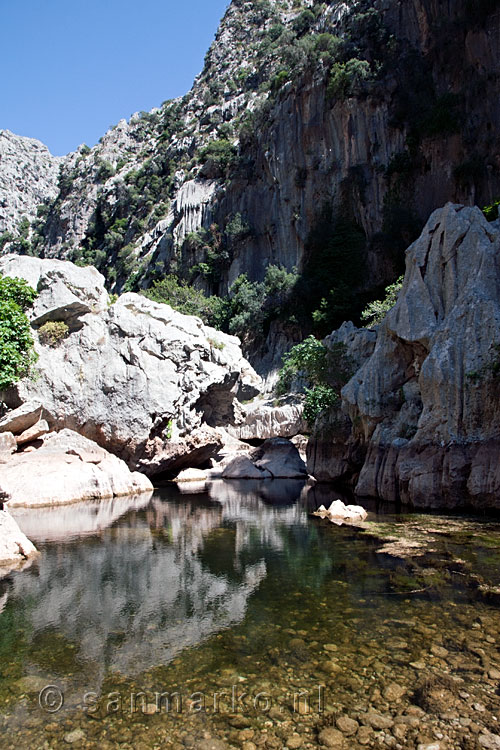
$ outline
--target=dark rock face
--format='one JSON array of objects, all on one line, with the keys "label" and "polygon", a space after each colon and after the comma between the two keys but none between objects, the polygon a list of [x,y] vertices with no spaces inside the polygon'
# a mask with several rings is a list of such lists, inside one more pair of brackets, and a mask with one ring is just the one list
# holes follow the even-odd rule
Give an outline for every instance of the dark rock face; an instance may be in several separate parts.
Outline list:
[{"label": "dark rock face", "polygon": [[466,505],[477,507],[499,507],[500,473],[498,466],[500,415],[496,405],[500,387],[498,381],[500,330],[500,235],[497,225],[488,223],[479,210],[450,204],[432,215],[420,239],[407,250],[405,280],[399,299],[377,330],[376,346],[342,391],[342,412],[332,413],[318,429],[308,448],[308,469],[319,480],[348,480],[359,494],[421,507],[450,508]]},{"label": "dark rock face", "polygon": [[[119,205],[127,217],[130,206],[128,175],[141,170],[159,151],[174,165],[174,178],[155,201],[155,213],[142,217],[146,226],[134,235],[130,226],[120,248],[130,243],[146,279],[151,270],[191,269],[208,260],[202,246],[185,241],[190,234],[217,224],[227,252],[216,291],[223,294],[241,272],[253,280],[261,279],[270,263],[301,269],[307,261],[307,238],[318,221],[318,213],[325,204],[336,213],[345,207],[369,237],[367,285],[391,281],[399,258],[392,257],[392,239],[373,240],[383,230],[388,232],[404,211],[411,213],[421,227],[431,212],[451,199],[468,205],[488,203],[500,194],[499,162],[500,102],[499,92],[500,29],[498,12],[473,8],[468,0],[375,0],[370,7],[399,46],[397,60],[374,85],[343,99],[328,96],[328,75],[322,62],[311,64],[269,97],[261,89],[252,50],[265,42],[270,26],[279,20],[291,34],[300,3],[294,10],[271,1],[272,16],[257,19],[254,4],[232,1],[200,75],[177,109],[170,103],[146,116],[119,122],[90,153],[81,150],[64,158],[64,187],[48,217],[42,240],[44,257],[66,257],[78,251],[105,206]],[[268,113],[237,146],[239,165],[228,175],[202,152],[208,142],[220,139],[220,126],[232,128],[236,144],[243,116],[263,105]],[[334,1],[323,8],[310,31],[313,35],[342,33],[342,18],[352,4]],[[21,215],[23,195],[12,187],[5,200]],[[102,270],[117,264],[117,251],[103,246]],[[228,226],[238,214],[248,231],[229,237]],[[370,57],[369,44],[361,40],[359,55]],[[211,286],[202,274],[194,279],[199,287]],[[213,87],[220,90],[216,102],[208,105]],[[249,72],[244,83],[239,75],[243,69]],[[377,54],[384,60],[386,49],[378,49]],[[166,121],[177,121],[166,129]]]}]

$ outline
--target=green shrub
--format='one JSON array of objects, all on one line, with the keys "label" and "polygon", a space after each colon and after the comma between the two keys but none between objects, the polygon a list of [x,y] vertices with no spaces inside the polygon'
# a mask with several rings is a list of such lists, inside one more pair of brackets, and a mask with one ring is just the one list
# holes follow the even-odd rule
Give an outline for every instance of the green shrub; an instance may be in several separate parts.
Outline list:
[{"label": "green shrub", "polygon": [[240,241],[251,233],[251,228],[247,221],[243,219],[242,214],[238,213],[227,223],[225,230],[226,235],[234,242]]},{"label": "green shrub", "polygon": [[291,75],[290,71],[286,69],[281,69],[271,80],[271,90],[275,93],[281,89],[290,79]]},{"label": "green shrub", "polygon": [[226,304],[226,320],[222,322],[223,327],[233,334],[238,336],[244,340],[258,340],[264,336],[266,328],[270,321],[279,318],[285,310],[298,277],[295,271],[289,272],[281,267],[272,265],[267,268],[265,277],[262,282],[251,282],[245,274],[240,275],[231,286],[229,299]]},{"label": "green shrub", "polygon": [[313,336],[310,336],[302,342],[296,345],[287,353],[283,356],[283,365],[280,371],[278,386],[277,390],[281,395],[289,391],[294,379],[301,377],[314,385],[318,385],[326,380],[327,372],[327,351],[324,345]]},{"label": "green shrub", "polygon": [[332,387],[324,385],[318,385],[311,389],[305,389],[306,396],[304,406],[304,417],[309,425],[313,425],[317,418],[328,409],[339,403],[340,399],[339,395]]},{"label": "green shrub", "polygon": [[386,294],[384,298],[380,300],[376,300],[370,303],[361,314],[361,319],[366,322],[368,327],[373,327],[381,323],[386,314],[393,308],[397,301],[397,299],[403,285],[404,277],[400,276],[395,283],[387,286],[385,290]]},{"label": "green shrub", "polygon": [[314,13],[309,9],[305,9],[294,19],[293,24],[293,28],[297,35],[300,36],[306,33],[314,22],[315,18]]},{"label": "green shrub", "polygon": [[226,173],[234,163],[236,158],[236,149],[232,143],[227,139],[213,140],[204,148],[200,151],[200,157],[202,161],[211,161],[221,172]]},{"label": "green shrub", "polygon": [[65,337],[66,338],[69,332],[69,326],[63,321],[48,321],[41,326],[38,330],[39,341],[44,345],[55,347],[59,345]]},{"label": "green shrub", "polygon": [[219,327],[219,319],[222,314],[221,309],[224,301],[217,297],[207,297],[200,291],[188,286],[186,282],[179,280],[175,275],[171,274],[155,282],[151,288],[140,293],[154,301],[167,304],[176,310],[184,314],[198,316],[208,325]]},{"label": "green shrub", "polygon": [[3,250],[4,246],[8,243],[14,240],[14,236],[11,232],[7,231],[4,231],[0,236],[0,251]]},{"label": "green shrub", "polygon": [[0,391],[4,390],[24,376],[28,374],[31,368],[36,361],[37,356],[33,350],[34,343],[29,322],[25,312],[32,304],[38,293],[23,280],[14,278],[2,277],[0,281]]},{"label": "green shrub", "polygon": [[330,99],[337,99],[342,101],[349,97],[356,96],[362,92],[364,85],[372,79],[371,67],[367,61],[354,58],[344,63],[338,62],[333,64],[327,88],[327,94]]},{"label": "green shrub", "polygon": [[95,162],[98,167],[96,172],[95,179],[98,182],[104,182],[115,175],[115,170],[112,164],[108,162],[104,161]]},{"label": "green shrub", "polygon": [[491,205],[486,206],[482,209],[486,219],[490,222],[496,221],[499,217],[500,199],[496,199]]}]

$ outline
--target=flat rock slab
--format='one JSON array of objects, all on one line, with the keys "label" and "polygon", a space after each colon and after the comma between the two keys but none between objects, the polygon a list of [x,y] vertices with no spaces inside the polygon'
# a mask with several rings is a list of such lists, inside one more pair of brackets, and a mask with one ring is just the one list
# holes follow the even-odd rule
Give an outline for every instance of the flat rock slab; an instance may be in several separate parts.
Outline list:
[{"label": "flat rock slab", "polygon": [[39,421],[16,437],[16,441],[17,445],[21,445],[32,442],[36,440],[49,432],[49,426],[46,420],[39,420]]},{"label": "flat rock slab", "polygon": [[8,412],[5,416],[0,419],[0,433],[7,432],[18,434],[23,432],[31,427],[42,418],[47,419],[47,413],[42,404],[38,401],[27,401],[19,407]]},{"label": "flat rock slab", "polygon": [[63,430],[60,434],[54,433],[47,436],[41,448],[28,453],[16,453],[2,469],[0,480],[0,489],[5,495],[10,507],[23,506],[38,506],[64,504],[85,500],[101,499],[153,491],[152,483],[145,476],[136,472],[132,473],[121,459],[105,451],[95,444],[70,430]]}]

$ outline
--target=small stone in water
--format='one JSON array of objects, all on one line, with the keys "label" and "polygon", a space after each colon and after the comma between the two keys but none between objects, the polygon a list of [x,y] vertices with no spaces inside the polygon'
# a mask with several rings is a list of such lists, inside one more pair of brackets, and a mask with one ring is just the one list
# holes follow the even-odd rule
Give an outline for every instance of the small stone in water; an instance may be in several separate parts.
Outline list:
[{"label": "small stone in water", "polygon": [[321,731],[319,735],[319,739],[320,743],[328,748],[342,748],[344,745],[344,738],[343,734],[339,731],[331,727],[327,727]]},{"label": "small stone in water", "polygon": [[481,748],[485,748],[487,750],[496,750],[500,748],[500,736],[498,735],[487,733],[489,734],[484,734],[479,737],[478,741]]},{"label": "small stone in water", "polygon": [[289,749],[290,750],[297,750],[301,747],[303,743],[302,738],[300,735],[296,734],[291,736],[286,739],[286,744]]},{"label": "small stone in water", "polygon": [[75,743],[85,739],[85,733],[80,729],[76,729],[69,733],[64,736],[64,741],[69,744]]},{"label": "small stone in water", "polygon": [[341,669],[341,668],[336,662],[332,661],[325,661],[320,664],[321,669],[325,672],[330,673],[336,673],[342,670]]},{"label": "small stone in water", "polygon": [[336,725],[338,729],[348,736],[353,735],[357,732],[359,726],[358,722],[345,715],[339,716],[336,721]]},{"label": "small stone in water", "polygon": [[370,725],[375,729],[379,729],[379,730],[391,728],[394,724],[392,718],[386,717],[374,712],[370,712],[363,717],[369,725]]},{"label": "small stone in water", "polygon": [[383,694],[385,699],[390,702],[395,702],[401,699],[406,692],[406,688],[394,682],[388,685],[385,689]]},{"label": "small stone in water", "polygon": [[361,726],[358,731],[357,736],[357,741],[362,745],[367,745],[372,740],[373,730],[368,726]]}]

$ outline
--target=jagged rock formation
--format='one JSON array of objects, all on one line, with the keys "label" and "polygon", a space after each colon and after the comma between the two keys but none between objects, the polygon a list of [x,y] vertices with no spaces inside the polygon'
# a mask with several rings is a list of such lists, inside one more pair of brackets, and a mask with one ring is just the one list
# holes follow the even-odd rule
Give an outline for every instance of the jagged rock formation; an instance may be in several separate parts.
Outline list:
[{"label": "jagged rock formation", "polygon": [[15,135],[7,130],[0,130],[0,236],[4,231],[16,234],[20,221],[25,217],[31,220],[35,218],[37,206],[45,201],[55,200],[59,192],[58,183],[59,171],[64,159],[52,156],[46,146],[34,139]]},{"label": "jagged rock formation", "polygon": [[[65,159],[60,192],[34,242],[36,252],[53,257],[84,257],[108,272],[109,283],[145,284],[154,275],[174,271],[211,292],[224,293],[238,274],[245,272],[253,279],[261,279],[269,263],[302,269],[307,262],[307,239],[323,205],[347,212],[369,237],[367,286],[393,279],[400,258],[392,253],[426,220],[432,210],[451,199],[467,203],[488,203],[500,194],[498,171],[500,118],[498,89],[499,33],[498,15],[492,3],[444,2],[433,0],[377,0],[373,3],[293,3],[289,0],[254,3],[233,0],[192,90],[184,98],[117,124],[91,151],[83,147]],[[341,36],[346,44],[340,66],[353,60],[364,63],[362,79],[332,87],[335,69],[335,44],[320,35]]]},{"label": "jagged rock formation", "polygon": [[[43,406],[43,416],[51,429],[69,428],[96,442],[127,461],[130,467],[150,474],[206,462],[221,446],[221,437],[214,428],[242,421],[239,399],[249,400],[259,393],[260,380],[242,355],[238,339],[204,326],[198,318],[182,315],[166,305],[155,303],[137,294],[127,293],[108,307],[103,277],[94,269],[81,269],[68,262],[25,257],[5,256],[0,259],[0,273],[25,278],[41,290],[31,316],[37,338],[38,378],[22,381],[5,394],[4,401],[9,407],[17,407],[30,400]],[[51,344],[43,338],[43,323],[55,320],[67,324],[67,334]]]},{"label": "jagged rock formation", "polygon": [[498,468],[500,422],[497,404],[500,336],[500,226],[487,222],[479,209],[450,204],[432,214],[420,239],[407,250],[405,282],[397,302],[377,330],[373,352],[363,343],[375,334],[346,327],[336,337],[351,340],[350,351],[357,351],[364,362],[342,391],[342,410],[333,414],[319,427],[308,448],[308,470],[319,479],[351,481],[358,494],[406,503],[418,507],[456,507],[469,504],[478,507],[498,507],[500,476]]}]

